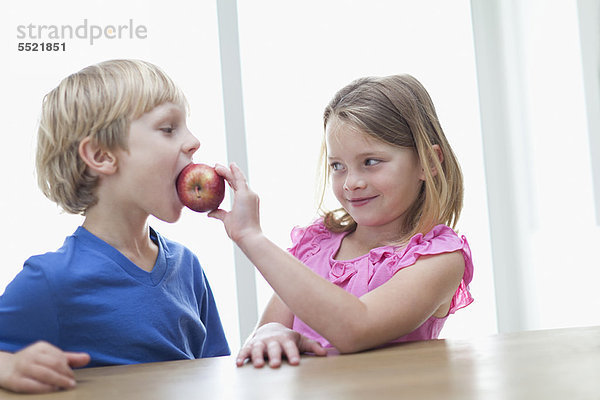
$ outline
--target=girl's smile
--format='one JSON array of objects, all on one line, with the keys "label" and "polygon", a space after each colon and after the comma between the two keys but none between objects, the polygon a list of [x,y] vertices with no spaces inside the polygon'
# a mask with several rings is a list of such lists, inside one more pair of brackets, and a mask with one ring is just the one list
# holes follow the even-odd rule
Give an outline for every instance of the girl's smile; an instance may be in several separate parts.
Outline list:
[{"label": "girl's smile", "polygon": [[354,207],[361,207],[368,204],[373,200],[377,198],[379,196],[375,195],[377,196],[364,197],[354,198],[349,198],[347,199],[348,203]]},{"label": "girl's smile", "polygon": [[424,175],[415,149],[394,146],[377,139],[340,120],[333,119],[327,124],[326,131],[327,153],[333,192],[342,206],[352,217],[359,227],[385,227],[399,232],[403,224],[406,212],[413,204],[417,198],[423,185]]}]

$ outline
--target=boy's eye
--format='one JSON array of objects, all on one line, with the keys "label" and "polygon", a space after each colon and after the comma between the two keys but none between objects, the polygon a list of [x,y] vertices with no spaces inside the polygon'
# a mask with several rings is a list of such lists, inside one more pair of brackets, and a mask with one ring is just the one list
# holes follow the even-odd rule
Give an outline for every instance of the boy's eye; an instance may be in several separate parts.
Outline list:
[{"label": "boy's eye", "polygon": [[365,166],[371,166],[376,165],[380,163],[380,160],[374,159],[366,159],[365,162]]},{"label": "boy's eye", "polygon": [[174,128],[170,126],[166,126],[168,127],[164,127],[160,128],[160,130],[168,134],[172,134],[175,129],[176,128]]}]

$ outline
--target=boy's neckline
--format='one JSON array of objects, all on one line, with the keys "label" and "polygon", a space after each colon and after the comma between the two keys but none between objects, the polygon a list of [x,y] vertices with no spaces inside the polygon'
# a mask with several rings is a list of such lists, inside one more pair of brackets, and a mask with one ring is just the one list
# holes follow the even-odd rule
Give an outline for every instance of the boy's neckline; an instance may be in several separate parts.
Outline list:
[{"label": "boy's neckline", "polygon": [[[125,235],[117,229],[109,229],[103,224],[96,224],[90,223],[87,218],[82,225],[82,228],[99,239],[111,246],[126,258],[134,265],[144,271],[150,273],[153,269],[156,263],[159,251],[159,248],[156,237],[156,232],[151,232],[151,228],[146,224],[142,227],[144,231],[129,235]],[[125,244],[121,244],[123,237],[127,238],[129,243]]]},{"label": "boy's neckline", "polygon": [[149,233],[151,240],[158,246],[158,255],[151,271],[147,271],[139,267],[123,254],[116,248],[91,232],[87,230],[84,226],[79,226],[73,236],[84,243],[101,252],[121,267],[121,269],[133,278],[143,284],[151,286],[156,286],[161,282],[166,273],[167,265],[164,243],[161,237],[153,228],[149,227]]}]

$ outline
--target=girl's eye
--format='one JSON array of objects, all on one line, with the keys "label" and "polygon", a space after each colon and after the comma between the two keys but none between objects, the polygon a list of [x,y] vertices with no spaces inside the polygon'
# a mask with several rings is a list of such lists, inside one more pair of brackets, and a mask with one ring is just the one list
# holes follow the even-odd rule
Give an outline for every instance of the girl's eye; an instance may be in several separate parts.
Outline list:
[{"label": "girl's eye", "polygon": [[343,167],[341,163],[337,162],[333,162],[330,164],[330,168],[334,171],[337,171],[342,169]]},{"label": "girl's eye", "polygon": [[380,160],[374,159],[366,159],[365,162],[365,166],[371,166],[376,165],[380,163]]},{"label": "girl's eye", "polygon": [[159,129],[165,133],[170,134],[172,134],[174,131],[176,129],[170,126],[166,126],[168,127],[163,127]]}]

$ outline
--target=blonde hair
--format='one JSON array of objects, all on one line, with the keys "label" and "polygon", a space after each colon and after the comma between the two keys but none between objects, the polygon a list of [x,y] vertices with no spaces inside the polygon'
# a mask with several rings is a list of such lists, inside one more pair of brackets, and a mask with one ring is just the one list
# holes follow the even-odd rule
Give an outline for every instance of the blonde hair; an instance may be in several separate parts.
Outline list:
[{"label": "blonde hair", "polygon": [[[333,119],[349,124],[365,134],[394,146],[415,149],[425,173],[425,180],[420,193],[411,207],[407,212],[398,243],[402,243],[418,233],[427,234],[435,225],[443,223],[455,229],[462,208],[463,194],[463,180],[460,167],[439,123],[435,108],[429,95],[420,82],[410,75],[395,75],[384,77],[367,77],[356,80],[339,91],[327,106],[324,113],[324,128]],[[345,209],[325,210],[323,206],[324,194],[329,182],[330,170],[327,160],[327,147],[323,138],[321,153],[321,177],[319,210],[328,229],[335,232],[355,231],[356,223]],[[438,145],[443,155],[441,163],[432,145]]]},{"label": "blonde hair", "polygon": [[98,178],[89,173],[86,165],[79,155],[79,144],[85,138],[90,137],[105,150],[127,149],[127,139],[130,122],[159,105],[168,102],[180,105],[187,109],[187,102],[183,94],[163,71],[153,64],[137,60],[109,60],[86,68],[63,79],[58,86],[44,97],[38,132],[36,163],[38,184],[45,196],[56,203],[67,212],[85,215],[86,210],[97,202],[95,191]]}]

